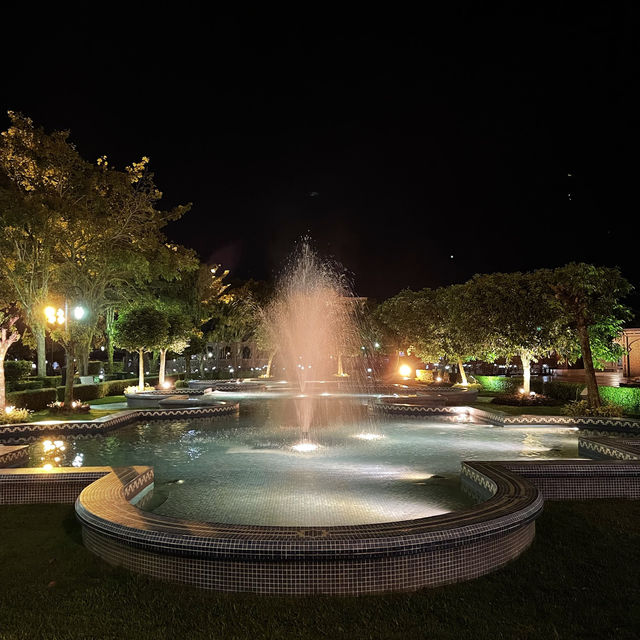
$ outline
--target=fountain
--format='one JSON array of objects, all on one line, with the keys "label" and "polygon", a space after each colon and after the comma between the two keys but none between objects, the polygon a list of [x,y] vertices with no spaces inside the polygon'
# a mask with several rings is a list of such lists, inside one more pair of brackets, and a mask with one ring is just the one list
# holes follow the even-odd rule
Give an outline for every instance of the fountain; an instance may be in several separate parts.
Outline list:
[{"label": "fountain", "polygon": [[265,308],[263,327],[290,382],[295,384],[298,393],[295,400],[299,426],[302,432],[302,442],[292,447],[297,451],[314,451],[316,447],[309,439],[309,431],[313,423],[317,397],[314,393],[321,389],[320,396],[327,396],[327,381],[335,381],[337,376],[345,379],[351,392],[365,380],[366,358],[351,358],[354,365],[350,377],[343,372],[342,356],[360,354],[362,338],[357,316],[359,308],[345,279],[331,263],[321,261],[306,240],[301,243],[279,281],[278,296]]}]

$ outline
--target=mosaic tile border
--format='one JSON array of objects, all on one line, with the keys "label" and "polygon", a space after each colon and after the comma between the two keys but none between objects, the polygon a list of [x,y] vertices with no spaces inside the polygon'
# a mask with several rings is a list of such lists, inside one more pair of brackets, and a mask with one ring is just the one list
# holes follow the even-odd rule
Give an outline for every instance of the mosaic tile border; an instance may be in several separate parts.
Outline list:
[{"label": "mosaic tile border", "polygon": [[28,448],[26,445],[14,446],[10,446],[0,445],[0,468],[7,468],[21,465],[28,461]]},{"label": "mosaic tile border", "polygon": [[204,389],[208,388],[214,390],[231,392],[254,391],[265,391],[267,388],[267,384],[260,382],[247,380],[243,382],[218,380],[189,380],[188,383],[189,389]]},{"label": "mosaic tile border", "polygon": [[265,593],[368,593],[419,588],[459,581],[490,572],[518,556],[530,543],[534,534],[534,521],[541,511],[543,499],[578,499],[612,497],[640,498],[640,462],[575,460],[508,462],[465,462],[462,466],[462,482],[484,497],[485,501],[465,511],[416,520],[349,527],[249,527],[187,521],[142,512],[128,502],[129,484],[135,481],[137,472],[132,468],[116,476],[111,473],[83,490],[76,503],[76,512],[82,524],[86,546],[109,562],[156,577],[184,582],[211,589]]},{"label": "mosaic tile border", "polygon": [[263,593],[364,593],[431,586],[482,575],[515,558],[529,545],[533,537],[535,519],[542,509],[542,498],[536,489],[518,476],[486,463],[476,469],[476,463],[468,463],[482,476],[487,475],[494,482],[495,494],[485,502],[465,511],[410,521],[368,525],[333,527],[253,527],[187,521],[141,511],[131,504],[131,485],[141,473],[149,473],[150,469],[131,467],[105,476],[83,490],[76,502],[76,512],[82,524],[86,545],[107,561],[152,575],[227,591],[253,591]]},{"label": "mosaic tile border", "polygon": [[18,443],[29,442],[40,436],[48,434],[68,435],[104,433],[144,419],[158,420],[163,419],[188,418],[208,418],[233,414],[239,412],[239,402],[219,402],[218,404],[191,408],[132,409],[123,411],[93,420],[81,421],[52,421],[44,423],[25,423],[9,425],[0,425],[0,443]]},{"label": "mosaic tile border", "polygon": [[464,413],[495,426],[551,426],[576,427],[582,430],[596,430],[601,432],[622,433],[634,434],[640,436],[640,420],[631,418],[608,418],[588,416],[583,417],[540,415],[525,414],[517,416],[508,415],[501,412],[486,410],[468,406],[423,406],[398,402],[390,403],[374,402],[370,405],[373,411],[388,415],[398,415],[410,417],[425,417],[425,415],[434,415],[443,416]]},{"label": "mosaic tile border", "polygon": [[595,438],[591,437],[587,438],[581,436],[578,443],[580,456],[595,459],[640,460],[640,441],[636,440],[628,440],[616,438],[602,437]]}]

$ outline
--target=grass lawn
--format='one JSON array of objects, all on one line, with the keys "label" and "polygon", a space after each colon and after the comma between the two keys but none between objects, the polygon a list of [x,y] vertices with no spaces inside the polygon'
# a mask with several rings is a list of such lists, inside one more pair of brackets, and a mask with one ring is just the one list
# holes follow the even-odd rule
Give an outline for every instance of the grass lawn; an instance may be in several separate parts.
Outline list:
[{"label": "grass lawn", "polygon": [[31,415],[30,422],[35,422],[49,420],[91,420],[120,411],[122,409],[114,410],[91,410],[87,413],[82,413],[70,415],[65,415],[51,412],[51,411],[47,409],[41,411],[35,412]]},{"label": "grass lawn", "polygon": [[534,415],[564,415],[562,412],[562,406],[519,406],[505,405],[493,403],[476,403],[470,406],[472,406],[479,409],[491,411],[499,411],[511,415],[521,415],[525,414]]},{"label": "grass lawn", "polygon": [[126,397],[123,395],[117,395],[115,396],[109,396],[89,401],[89,405],[99,405],[115,403],[126,402]]},{"label": "grass lawn", "polygon": [[640,501],[547,502],[533,546],[519,559],[498,572],[471,582],[412,593],[361,597],[261,597],[245,594],[216,594],[136,576],[107,565],[82,548],[80,530],[70,505],[0,506],[0,639],[42,638],[189,638],[248,638],[252,640],[267,638],[396,639],[407,640],[415,638],[472,639],[637,638],[640,627],[640,582],[637,575],[640,558]]}]

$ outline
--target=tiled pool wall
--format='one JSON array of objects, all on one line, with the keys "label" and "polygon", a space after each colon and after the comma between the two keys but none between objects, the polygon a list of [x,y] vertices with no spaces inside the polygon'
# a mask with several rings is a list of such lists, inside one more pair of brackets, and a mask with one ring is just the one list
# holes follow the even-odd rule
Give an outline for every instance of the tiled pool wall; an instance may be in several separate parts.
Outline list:
[{"label": "tiled pool wall", "polygon": [[[462,485],[484,501],[467,510],[416,520],[346,527],[264,527],[220,525],[182,520],[142,511],[134,505],[149,495],[154,471],[148,467],[57,469],[0,469],[0,503],[75,502],[86,546],[106,561],[154,577],[222,591],[247,591],[266,594],[359,594],[415,589],[461,581],[489,573],[519,556],[530,545],[535,533],[535,522],[545,499],[640,498],[640,441],[627,436],[620,438],[580,438],[580,453],[598,459],[501,462],[464,462],[461,475]],[[67,423],[68,433],[94,433],[123,426],[144,417],[159,418],[194,417],[218,408],[121,412],[99,423]],[[509,418],[469,407],[433,408],[410,406],[407,415],[437,415],[459,420],[461,411],[484,422],[511,424]],[[597,429],[603,433],[615,425],[636,435],[639,421],[554,417],[557,426]],[[22,455],[22,447],[5,447],[0,457]],[[47,425],[53,433],[64,434],[59,425]],[[226,411],[237,411],[237,406],[226,405]],[[28,429],[17,437],[27,437]]]},{"label": "tiled pool wall", "polygon": [[183,418],[208,418],[233,414],[239,412],[239,403],[235,402],[195,408],[185,408],[139,409],[127,410],[93,420],[61,421],[53,421],[46,423],[24,423],[12,425],[0,425],[0,442],[15,444],[31,442],[37,437],[55,434],[60,436],[93,435],[108,432],[145,419],[150,420],[159,420]]},{"label": "tiled pool wall", "polygon": [[535,530],[534,520],[542,509],[542,498],[537,490],[515,474],[488,463],[469,463],[479,474],[488,476],[497,488],[492,498],[468,510],[416,520],[369,525],[333,527],[265,527],[220,525],[186,521],[141,511],[129,503],[137,473],[146,474],[145,468],[130,468],[105,476],[84,490],[76,502],[76,511],[81,522],[86,546],[110,563],[152,576],[222,591],[249,591],[268,594],[361,594],[435,586],[477,577],[502,566],[519,555],[532,541]]}]

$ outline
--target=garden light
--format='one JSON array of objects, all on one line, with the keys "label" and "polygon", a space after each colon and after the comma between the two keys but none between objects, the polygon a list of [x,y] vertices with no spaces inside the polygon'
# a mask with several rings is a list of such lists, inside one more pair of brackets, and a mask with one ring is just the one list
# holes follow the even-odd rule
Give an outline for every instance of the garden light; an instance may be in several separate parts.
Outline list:
[{"label": "garden light", "polygon": [[406,364],[404,364],[399,367],[399,373],[402,377],[407,378],[411,377],[413,371],[411,367]]}]

